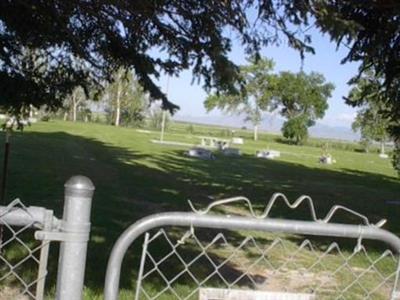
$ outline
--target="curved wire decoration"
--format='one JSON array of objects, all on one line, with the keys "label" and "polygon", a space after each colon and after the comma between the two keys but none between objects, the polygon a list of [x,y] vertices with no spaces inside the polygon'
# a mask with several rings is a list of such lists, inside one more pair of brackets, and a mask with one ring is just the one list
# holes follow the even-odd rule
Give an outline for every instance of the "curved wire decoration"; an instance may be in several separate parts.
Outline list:
[{"label": "curved wire decoration", "polygon": [[332,207],[325,217],[321,219],[317,217],[315,207],[311,196],[303,195],[297,198],[292,204],[283,193],[274,193],[266,205],[266,206],[262,214],[257,215],[254,210],[252,202],[247,198],[243,196],[240,196],[218,200],[212,202],[204,209],[196,209],[193,204],[189,199],[188,203],[192,211],[200,215],[208,214],[215,207],[233,203],[244,202],[248,207],[251,216],[255,218],[260,219],[268,218],[271,211],[275,204],[278,200],[282,201],[291,209],[295,209],[299,207],[303,202],[307,202],[308,206],[312,220],[318,222],[329,223],[338,211],[343,211],[349,214],[357,217],[361,220],[364,225],[371,226],[382,227],[386,223],[386,219],[382,219],[375,224],[370,223],[369,219],[364,215],[346,207],[341,205],[336,205]]}]

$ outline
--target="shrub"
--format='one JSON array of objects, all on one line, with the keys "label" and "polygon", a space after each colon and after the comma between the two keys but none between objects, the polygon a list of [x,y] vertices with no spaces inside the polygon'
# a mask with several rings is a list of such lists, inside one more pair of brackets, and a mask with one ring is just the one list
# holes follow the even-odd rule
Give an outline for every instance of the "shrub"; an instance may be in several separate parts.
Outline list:
[{"label": "shrub", "polygon": [[50,116],[48,115],[44,115],[41,117],[41,121],[47,122],[50,121]]},{"label": "shrub", "polygon": [[186,132],[190,134],[194,134],[195,130],[193,125],[191,124],[186,127]]}]

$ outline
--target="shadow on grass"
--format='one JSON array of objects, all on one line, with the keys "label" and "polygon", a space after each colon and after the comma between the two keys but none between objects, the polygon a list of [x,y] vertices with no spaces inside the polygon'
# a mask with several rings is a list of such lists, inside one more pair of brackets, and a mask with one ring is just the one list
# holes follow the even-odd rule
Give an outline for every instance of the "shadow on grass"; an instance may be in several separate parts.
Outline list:
[{"label": "shadow on grass", "polygon": [[[27,132],[13,136],[8,189],[9,201],[14,197],[20,197],[26,205],[44,206],[55,211],[57,216],[61,216],[63,203],[63,184],[71,176],[75,174],[85,175],[92,179],[96,187],[92,213],[92,232],[88,252],[86,275],[86,286],[95,290],[102,290],[106,265],[111,248],[118,237],[128,226],[140,218],[159,211],[189,210],[186,200],[190,199],[200,208],[210,203],[210,197],[218,198],[242,195],[251,199],[258,212],[262,210],[273,193],[282,191],[292,201],[302,194],[310,195],[314,200],[318,216],[322,218],[334,204],[345,205],[370,217],[372,222],[376,222],[382,218],[387,218],[389,222],[387,228],[397,233],[400,233],[400,224],[396,221],[400,211],[400,207],[386,205],[385,200],[400,200],[400,184],[395,178],[382,175],[345,169],[340,171],[307,167],[303,165],[278,161],[262,160],[246,155],[237,158],[219,157],[214,161],[204,161],[183,157],[184,152],[149,144],[149,149],[153,147],[160,150],[151,153],[110,145],[97,140],[74,135],[63,132],[45,133]],[[135,271],[132,267],[137,263],[141,253],[139,241],[128,253],[124,264],[130,269],[122,278],[122,287],[131,287]],[[279,202],[272,212],[272,217],[285,217],[309,220],[311,215],[305,205],[294,211],[288,209]],[[50,266],[50,279],[55,280],[57,252],[53,245]],[[230,266],[229,272],[236,274],[235,266]],[[243,239],[241,235],[237,233],[237,239]],[[333,221],[343,221],[339,218]]]}]

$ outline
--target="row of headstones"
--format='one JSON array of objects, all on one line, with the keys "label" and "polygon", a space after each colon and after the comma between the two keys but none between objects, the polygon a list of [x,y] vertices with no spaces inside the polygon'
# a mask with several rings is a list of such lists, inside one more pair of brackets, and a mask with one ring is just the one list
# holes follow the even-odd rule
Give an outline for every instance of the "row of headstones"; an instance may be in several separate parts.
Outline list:
[{"label": "row of headstones", "polygon": [[[230,147],[231,144],[237,144],[241,145],[244,144],[244,140],[241,138],[232,138],[231,140],[227,140],[210,137],[201,137],[201,146],[203,147],[197,147],[193,148],[186,152],[186,155],[193,157],[204,159],[215,159],[215,156],[211,150],[201,148],[204,147],[217,148],[223,155],[228,156],[240,156],[241,154],[240,149]],[[280,151],[272,150],[261,150],[256,152],[255,156],[258,158],[273,159],[280,157]],[[329,155],[322,155],[319,159],[320,164],[331,164],[336,163],[336,160],[331,157],[333,156]]]},{"label": "row of headstones", "polygon": [[[194,157],[202,159],[215,159],[215,155],[214,154],[211,150],[199,147],[195,147],[190,149],[186,152],[186,155],[190,157]],[[280,153],[279,151],[271,150],[260,150],[262,151],[257,151],[255,156],[258,158],[273,159],[280,157]],[[228,147],[220,149],[220,153],[224,155],[225,156],[241,156],[241,151],[237,148],[233,148]]]},{"label": "row of headstones", "polygon": [[[186,153],[187,156],[192,157],[203,159],[215,159],[215,155],[211,150],[199,147],[190,148]],[[256,152],[255,156],[258,158],[271,159],[279,158],[281,155],[280,151],[272,150],[261,150]],[[236,148],[231,148],[227,147],[229,148],[224,148],[220,149],[220,153],[221,153],[225,156],[241,156],[241,150]],[[329,165],[337,162],[333,159],[331,155],[322,155],[319,159],[319,163]]]},{"label": "row of headstones", "polygon": [[[243,145],[244,143],[243,138],[232,138],[231,140],[227,140],[210,137],[201,137],[201,146],[204,147],[217,148],[223,155],[230,156],[240,156],[241,154],[240,149],[230,147],[231,144]],[[188,155],[190,156],[208,159],[211,157],[214,157],[211,151],[206,149],[200,148],[194,148],[188,151]],[[273,150],[261,150],[256,152],[256,157],[259,158],[274,159],[280,157],[280,152]],[[329,154],[324,154],[319,157],[319,163],[324,164],[330,165],[336,163],[336,160]],[[389,158],[387,154],[381,153],[378,157],[385,159]]]},{"label": "row of headstones", "polygon": [[201,141],[200,145],[203,147],[207,147],[216,148],[220,149],[227,148],[231,145],[229,144],[235,144],[242,145],[245,143],[244,142],[243,138],[233,138],[230,140],[221,139],[210,137],[201,137]]}]

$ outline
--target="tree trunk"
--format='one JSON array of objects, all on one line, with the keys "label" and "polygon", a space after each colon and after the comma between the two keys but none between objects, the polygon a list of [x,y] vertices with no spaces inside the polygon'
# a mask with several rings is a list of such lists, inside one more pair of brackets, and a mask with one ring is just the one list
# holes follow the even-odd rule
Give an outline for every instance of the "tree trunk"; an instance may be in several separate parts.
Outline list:
[{"label": "tree trunk", "polygon": [[258,141],[258,125],[254,125],[254,141]]},{"label": "tree trunk", "polygon": [[64,119],[63,117],[64,121],[67,121],[68,117],[68,112],[64,112]]},{"label": "tree trunk", "polygon": [[160,140],[163,141],[164,139],[165,124],[166,118],[166,112],[164,109],[162,112],[161,132]]},{"label": "tree trunk", "polygon": [[385,142],[383,141],[381,141],[381,149],[380,154],[384,155],[385,153]]},{"label": "tree trunk", "polygon": [[29,118],[33,118],[33,106],[31,103],[29,106]]},{"label": "tree trunk", "polygon": [[116,104],[116,113],[115,122],[115,126],[119,126],[120,124],[120,108],[121,104],[120,103],[121,89],[121,85],[122,84],[118,83],[117,95]]},{"label": "tree trunk", "polygon": [[73,107],[73,122],[76,122],[77,118],[77,106],[74,102]]},{"label": "tree trunk", "polygon": [[73,109],[72,113],[73,113],[72,117],[72,121],[75,122],[76,122],[77,116],[77,104],[75,92],[73,92],[72,95],[72,109]]}]

